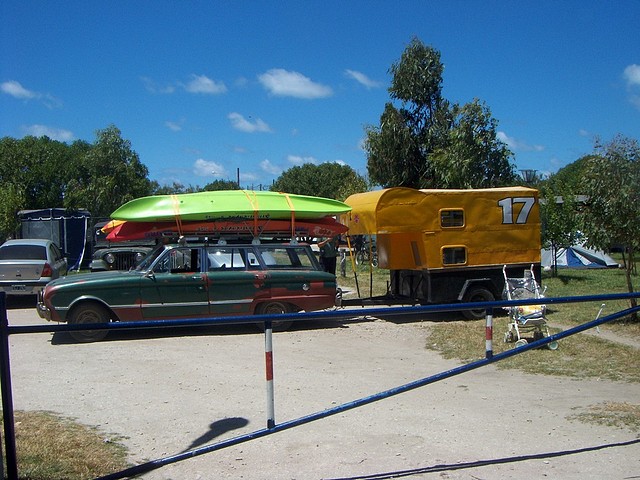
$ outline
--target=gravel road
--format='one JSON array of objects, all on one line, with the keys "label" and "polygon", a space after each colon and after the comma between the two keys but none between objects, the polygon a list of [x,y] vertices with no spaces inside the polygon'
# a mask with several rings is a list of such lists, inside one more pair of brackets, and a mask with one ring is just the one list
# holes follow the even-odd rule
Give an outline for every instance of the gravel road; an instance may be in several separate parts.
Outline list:
[{"label": "gravel road", "polygon": [[[440,478],[451,479],[640,479],[640,445],[637,433],[622,429],[586,424],[567,419],[579,409],[606,401],[638,403],[640,385],[592,380],[580,381],[559,377],[533,376],[489,366],[305,425],[157,469],[139,478],[149,479],[327,479]],[[11,336],[11,360],[15,409],[49,410],[98,427],[107,440],[118,439],[127,446],[133,464],[156,459],[267,427],[264,336],[248,326],[225,326],[194,330],[163,330],[164,339],[151,332],[112,332],[106,341],[92,344],[73,344],[64,333]],[[274,335],[276,423],[288,421],[456,367],[457,362],[445,360],[425,347],[430,321],[401,323],[357,317],[348,321],[314,322]],[[8,311],[10,325],[41,324],[33,308],[13,308]]]}]

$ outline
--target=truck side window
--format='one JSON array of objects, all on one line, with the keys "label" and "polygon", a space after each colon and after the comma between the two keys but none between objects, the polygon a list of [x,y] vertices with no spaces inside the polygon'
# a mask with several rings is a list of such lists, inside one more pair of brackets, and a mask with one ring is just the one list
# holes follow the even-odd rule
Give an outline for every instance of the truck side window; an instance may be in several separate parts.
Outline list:
[{"label": "truck side window", "polygon": [[452,209],[450,210],[441,210],[440,212],[441,228],[464,227],[464,210],[460,209]]},{"label": "truck side window", "polygon": [[451,247],[442,247],[442,261],[443,265],[459,265],[467,263],[466,252],[466,247],[462,246],[455,246]]}]

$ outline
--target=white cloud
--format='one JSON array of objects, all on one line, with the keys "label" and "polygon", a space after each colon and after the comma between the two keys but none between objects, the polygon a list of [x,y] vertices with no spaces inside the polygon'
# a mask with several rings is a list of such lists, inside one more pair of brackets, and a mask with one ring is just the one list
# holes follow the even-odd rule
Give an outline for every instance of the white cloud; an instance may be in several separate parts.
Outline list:
[{"label": "white cloud", "polygon": [[175,86],[171,85],[160,85],[156,83],[153,79],[146,77],[140,77],[140,78],[144,85],[145,89],[149,92],[153,94],[170,94],[175,92]]},{"label": "white cloud", "polygon": [[309,156],[304,157],[300,156],[292,155],[288,155],[287,158],[288,162],[294,165],[302,165],[308,163],[310,163],[316,165],[320,163],[316,158]]},{"label": "white cloud", "polygon": [[161,85],[149,77],[140,77],[146,90],[153,94],[172,94],[176,91],[176,87],[180,87],[189,93],[198,94],[209,94],[213,95],[227,93],[227,88],[224,82],[213,80],[204,75],[191,74],[189,82],[177,82],[174,84]]},{"label": "white cloud", "polygon": [[15,81],[9,81],[3,82],[0,86],[2,92],[11,96],[18,99],[30,99],[37,98],[39,94],[35,92],[29,90],[23,87],[19,82]]},{"label": "white cloud", "polygon": [[194,162],[193,169],[193,173],[198,176],[205,177],[211,176],[221,178],[226,177],[227,173],[223,165],[219,164],[215,162],[202,159],[198,159]]},{"label": "white cloud", "polygon": [[0,91],[15,98],[25,100],[31,100],[33,99],[38,100],[44,104],[48,108],[56,108],[62,105],[61,101],[50,94],[33,91],[25,88],[18,82],[14,80],[10,80],[0,84]]},{"label": "white cloud", "polygon": [[349,69],[345,70],[345,75],[350,78],[356,81],[364,86],[368,89],[381,87],[381,83],[373,80],[368,77],[364,74],[360,72]]},{"label": "white cloud", "polygon": [[[627,87],[631,90],[639,91],[636,87],[640,87],[640,65],[636,64],[631,64],[626,67],[623,73],[623,77],[627,83]],[[640,96],[636,93],[631,93],[629,96],[629,102],[636,108],[640,111]]]},{"label": "white cloud", "polygon": [[204,75],[195,75],[191,75],[191,80],[186,84],[182,84],[183,88],[189,93],[202,94],[218,94],[225,93],[227,89],[226,85],[222,82],[217,82]]},{"label": "white cloud", "polygon": [[297,72],[289,71],[282,69],[272,69],[258,76],[258,80],[271,95],[278,96],[289,96],[297,98],[308,99],[325,98],[333,95],[333,91],[330,87],[314,82],[307,77]]},{"label": "white cloud", "polygon": [[270,160],[266,159],[260,162],[260,168],[265,172],[273,175],[277,175],[281,174],[283,170],[282,168],[278,166],[273,164]]},{"label": "white cloud", "polygon": [[506,144],[509,148],[515,151],[542,151],[546,148],[541,145],[531,145],[517,139],[513,137],[510,137],[500,130],[496,135],[497,139],[502,142]]},{"label": "white cloud", "polygon": [[35,124],[28,126],[23,126],[22,131],[27,135],[38,137],[46,136],[51,139],[63,142],[71,141],[75,138],[71,131],[63,129],[46,126],[44,125]]},{"label": "white cloud", "polygon": [[182,121],[180,122],[167,121],[164,123],[167,128],[175,132],[181,131],[182,129]]},{"label": "white cloud", "polygon": [[635,64],[631,64],[625,68],[623,73],[623,77],[626,81],[628,86],[640,86],[640,65]]},{"label": "white cloud", "polygon": [[260,132],[272,132],[272,131],[268,124],[261,119],[257,119],[253,122],[244,118],[244,116],[235,112],[233,112],[228,115],[228,117],[234,129],[245,132],[249,133]]}]

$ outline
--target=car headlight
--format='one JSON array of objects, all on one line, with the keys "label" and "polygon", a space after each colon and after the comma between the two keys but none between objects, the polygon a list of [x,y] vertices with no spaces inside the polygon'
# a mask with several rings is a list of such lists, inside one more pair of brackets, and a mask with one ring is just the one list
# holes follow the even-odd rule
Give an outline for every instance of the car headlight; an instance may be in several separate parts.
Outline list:
[{"label": "car headlight", "polygon": [[108,264],[112,264],[115,263],[115,256],[111,253],[107,253],[109,254],[105,255],[104,259]]}]

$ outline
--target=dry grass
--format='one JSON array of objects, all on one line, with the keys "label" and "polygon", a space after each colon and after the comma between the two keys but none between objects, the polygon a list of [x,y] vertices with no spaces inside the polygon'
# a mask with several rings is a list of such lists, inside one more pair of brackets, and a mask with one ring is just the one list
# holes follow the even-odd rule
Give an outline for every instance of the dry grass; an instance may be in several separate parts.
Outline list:
[{"label": "dry grass", "polygon": [[575,420],[588,423],[618,428],[625,428],[635,432],[640,432],[640,405],[635,405],[624,402],[623,403],[611,402],[604,403],[590,406],[585,410],[568,417],[569,420]]},{"label": "dry grass", "polygon": [[106,437],[95,429],[81,425],[69,419],[59,417],[47,412],[31,412],[15,411],[16,449],[20,479],[36,480],[91,479],[127,468],[125,448],[111,438]]}]

